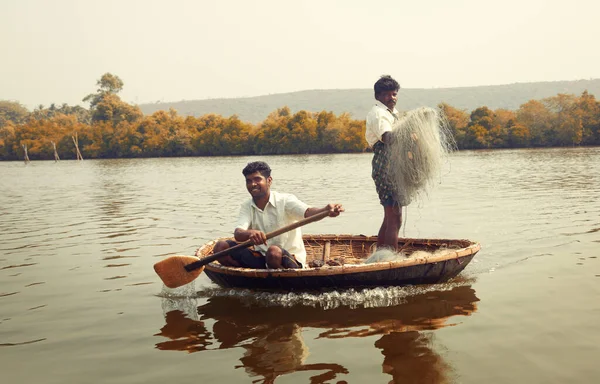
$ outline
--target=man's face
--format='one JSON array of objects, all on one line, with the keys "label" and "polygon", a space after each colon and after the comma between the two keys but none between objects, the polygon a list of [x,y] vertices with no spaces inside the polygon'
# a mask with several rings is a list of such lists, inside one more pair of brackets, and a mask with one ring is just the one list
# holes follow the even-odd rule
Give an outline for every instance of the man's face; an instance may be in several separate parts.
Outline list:
[{"label": "man's face", "polygon": [[272,177],[265,178],[261,173],[257,171],[257,172],[250,174],[246,176],[246,186],[253,199],[258,199],[269,195],[270,191],[270,186],[272,181]]},{"label": "man's face", "polygon": [[393,111],[397,101],[398,90],[393,90],[391,91],[384,91],[379,94],[377,98],[377,100],[384,104],[388,108]]}]

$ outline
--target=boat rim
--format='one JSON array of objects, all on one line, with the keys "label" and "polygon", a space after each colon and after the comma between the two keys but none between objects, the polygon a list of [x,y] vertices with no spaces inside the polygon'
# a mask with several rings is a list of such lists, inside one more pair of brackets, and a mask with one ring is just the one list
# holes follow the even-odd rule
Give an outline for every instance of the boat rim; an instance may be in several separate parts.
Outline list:
[{"label": "boat rim", "polygon": [[[206,269],[216,273],[225,273],[229,275],[234,275],[263,278],[268,277],[299,277],[333,275],[379,271],[441,262],[451,260],[456,260],[460,263],[461,258],[473,255],[481,249],[480,243],[475,241],[463,239],[416,239],[400,238],[399,242],[427,244],[431,244],[431,242],[467,242],[471,245],[457,249],[448,249],[446,253],[422,257],[410,257],[402,260],[386,261],[364,264],[348,264],[337,266],[310,267],[299,269],[259,269],[232,267],[220,265],[216,260],[206,265]],[[324,238],[334,236],[337,238],[356,238],[356,240],[371,241],[377,236],[351,235],[305,235],[304,238],[309,239]],[[212,247],[215,243],[222,239],[217,239],[208,242],[199,248],[198,252],[200,253],[208,247]]]}]

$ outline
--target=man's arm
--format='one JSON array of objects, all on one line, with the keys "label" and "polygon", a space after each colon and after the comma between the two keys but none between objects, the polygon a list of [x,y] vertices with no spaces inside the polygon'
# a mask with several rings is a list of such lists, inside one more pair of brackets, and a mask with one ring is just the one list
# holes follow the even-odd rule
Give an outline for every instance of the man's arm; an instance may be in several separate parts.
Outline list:
[{"label": "man's arm", "polygon": [[391,144],[393,139],[393,137],[391,133],[391,131],[387,131],[382,134],[381,141],[385,144]]},{"label": "man's arm", "polygon": [[390,144],[393,138],[391,134],[393,128],[393,124],[394,120],[392,115],[387,111],[382,110],[384,109],[378,109],[376,119],[373,125],[374,132],[381,141],[386,144]]},{"label": "man's arm", "polygon": [[246,229],[236,228],[234,232],[234,237],[237,242],[244,242],[248,240],[251,240],[253,244],[257,245],[262,244],[266,244],[267,237],[265,233],[261,231],[252,229]]},{"label": "man's arm", "polygon": [[310,217],[319,213],[328,211],[329,213],[329,217],[337,217],[342,212],[344,212],[344,209],[341,204],[333,203],[331,203],[322,208],[318,208],[310,207],[305,211],[304,216],[306,218]]},{"label": "man's arm", "polygon": [[251,204],[247,201],[241,205],[238,220],[236,227],[234,231],[234,237],[237,242],[244,242],[248,240],[252,240],[253,244],[257,245],[260,244],[266,244],[266,234],[261,231],[252,229],[251,230],[252,222]]}]

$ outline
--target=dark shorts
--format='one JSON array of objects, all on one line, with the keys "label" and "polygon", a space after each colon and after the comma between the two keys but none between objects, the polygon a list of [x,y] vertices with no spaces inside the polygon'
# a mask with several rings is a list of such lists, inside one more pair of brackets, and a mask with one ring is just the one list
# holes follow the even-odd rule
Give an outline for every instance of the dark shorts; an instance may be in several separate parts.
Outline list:
[{"label": "dark shorts", "polygon": [[[244,247],[232,251],[229,253],[232,258],[238,262],[243,268],[266,269],[266,257],[260,252],[248,247]],[[302,264],[295,259],[294,255],[291,255],[286,249],[282,249],[283,256],[282,259],[283,268],[296,269],[302,268]],[[236,241],[230,240],[226,240],[230,247],[237,245]]]},{"label": "dark shorts", "polygon": [[394,189],[393,185],[389,179],[388,170],[389,156],[384,143],[379,140],[373,147],[374,155],[372,161],[372,177],[374,181],[381,205],[388,206],[399,205],[394,196]]}]

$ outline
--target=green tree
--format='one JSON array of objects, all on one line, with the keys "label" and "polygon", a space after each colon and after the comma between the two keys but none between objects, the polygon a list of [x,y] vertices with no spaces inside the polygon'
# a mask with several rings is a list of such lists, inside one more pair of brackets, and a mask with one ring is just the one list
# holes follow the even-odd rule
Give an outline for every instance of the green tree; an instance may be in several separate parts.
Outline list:
[{"label": "green tree", "polygon": [[31,118],[38,120],[50,119],[58,114],[66,115],[68,116],[72,115],[76,117],[77,121],[86,124],[91,124],[91,117],[90,112],[86,109],[80,106],[70,106],[64,102],[60,107],[57,108],[54,103],[48,108],[44,108],[44,106],[40,104],[34,110],[30,115]]},{"label": "green tree", "polygon": [[470,124],[466,129],[464,138],[463,143],[464,149],[480,149],[489,147],[488,130],[484,126],[477,124]]},{"label": "green tree", "polygon": [[90,103],[91,123],[102,122],[110,122],[115,126],[124,121],[131,123],[142,117],[142,113],[139,107],[130,105],[122,101],[117,94],[122,90],[124,83],[118,76],[106,73],[97,81],[98,88],[96,92],[85,97],[82,101]]},{"label": "green tree", "polygon": [[7,160],[16,159],[17,155],[15,151],[16,145],[16,129],[14,124],[11,120],[7,120],[3,125],[0,125],[0,160]]},{"label": "green tree", "polygon": [[363,152],[368,146],[365,137],[365,120],[353,120],[348,113],[342,113],[328,129],[337,133],[331,135],[335,150],[326,152]]},{"label": "green tree", "polygon": [[576,112],[576,96],[568,94],[560,94],[541,100],[552,114],[551,130],[548,138],[551,146],[561,146],[576,145],[580,144],[583,136],[582,131],[582,122]]},{"label": "green tree", "polygon": [[334,152],[336,144],[339,134],[339,130],[333,128],[338,121],[338,119],[333,112],[320,111],[316,116],[316,144],[315,151],[319,153],[325,153]]},{"label": "green tree", "polygon": [[509,120],[507,124],[508,132],[507,143],[509,147],[513,148],[528,147],[530,143],[530,137],[531,137],[529,129],[524,125],[519,123],[515,120]]},{"label": "green tree", "polygon": [[480,107],[472,111],[470,117],[470,121],[469,125],[478,125],[484,128],[489,131],[494,125],[495,116],[494,112],[487,107],[483,106],[485,107]]},{"label": "green tree", "polygon": [[469,116],[465,110],[460,110],[449,105],[445,103],[440,103],[438,107],[446,121],[455,141],[458,148],[463,148],[465,139],[466,131],[467,126],[469,122]]},{"label": "green tree", "polygon": [[582,139],[581,143],[584,145],[600,145],[600,102],[596,101],[594,95],[590,95],[586,89],[576,101],[575,106],[575,110],[581,121],[582,127]]},{"label": "green tree", "polygon": [[465,148],[469,148],[473,149],[480,148],[487,148],[491,147],[493,143],[492,140],[497,138],[500,134],[496,128],[495,130],[495,113],[487,107],[480,107],[471,112],[470,119],[465,133],[464,142]]},{"label": "green tree", "polygon": [[515,124],[524,126],[528,128],[530,132],[530,137],[529,141],[531,146],[540,147],[549,146],[551,139],[549,133],[551,132],[552,120],[552,114],[542,102],[534,100],[530,100],[520,106],[516,113],[517,117]]},{"label": "green tree", "polygon": [[85,102],[90,102],[90,108],[93,109],[102,99],[104,95],[111,94],[115,94],[119,93],[122,89],[124,85],[123,81],[117,76],[110,73],[106,73],[97,81],[96,85],[98,86],[96,93],[90,94],[86,96],[83,100]]},{"label": "green tree", "polygon": [[143,114],[138,106],[133,106],[124,102],[115,94],[105,94],[92,110],[92,114],[91,117],[92,123],[101,122],[109,122],[116,126],[120,123],[125,121],[131,123],[136,121],[141,118]]},{"label": "green tree", "polygon": [[17,102],[4,100],[0,100],[0,127],[4,126],[9,121],[15,124],[20,124],[26,121],[29,115],[29,111],[24,106]]},{"label": "green tree", "polygon": [[317,122],[313,115],[309,112],[302,110],[293,115],[287,124],[288,132],[284,133],[288,136],[288,146],[281,149],[285,152],[281,153],[295,153],[293,154],[305,153],[305,154],[318,152],[317,133]]},{"label": "green tree", "polygon": [[256,133],[254,143],[254,153],[260,155],[294,153],[286,151],[291,148],[288,124],[291,119],[291,114],[290,110],[287,106],[270,113],[266,118],[259,126]]}]

